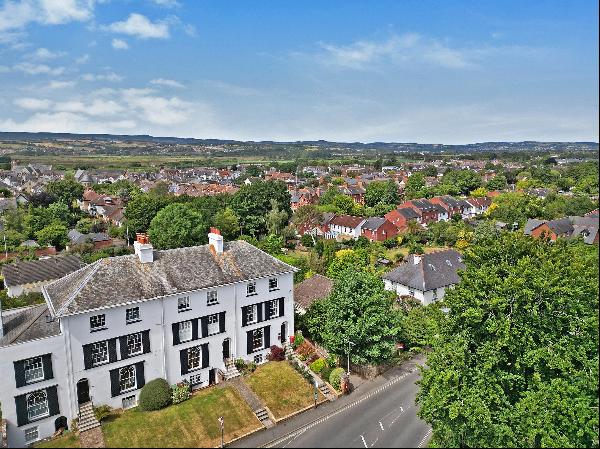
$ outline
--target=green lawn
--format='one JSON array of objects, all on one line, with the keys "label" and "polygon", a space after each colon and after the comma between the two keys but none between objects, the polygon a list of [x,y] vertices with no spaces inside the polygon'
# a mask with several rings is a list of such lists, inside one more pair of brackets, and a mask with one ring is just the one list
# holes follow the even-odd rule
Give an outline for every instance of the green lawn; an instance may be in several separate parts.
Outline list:
[{"label": "green lawn", "polygon": [[[276,418],[282,418],[298,410],[314,404],[314,387],[307,382],[287,361],[280,362],[269,362],[258,367],[255,372],[246,377],[245,380],[252,390],[261,398],[271,411]],[[323,399],[322,395],[319,391],[319,400]]]},{"label": "green lawn", "polygon": [[129,410],[108,419],[102,427],[107,447],[217,447],[220,443],[220,427],[218,417],[223,415],[225,424],[225,442],[262,427],[260,423],[246,403],[232,387],[219,388],[213,387],[200,392],[187,401],[156,412],[144,412],[137,409]]},{"label": "green lawn", "polygon": [[71,432],[67,432],[61,436],[51,440],[40,443],[33,446],[39,448],[77,448],[81,447],[79,439],[77,435]]}]

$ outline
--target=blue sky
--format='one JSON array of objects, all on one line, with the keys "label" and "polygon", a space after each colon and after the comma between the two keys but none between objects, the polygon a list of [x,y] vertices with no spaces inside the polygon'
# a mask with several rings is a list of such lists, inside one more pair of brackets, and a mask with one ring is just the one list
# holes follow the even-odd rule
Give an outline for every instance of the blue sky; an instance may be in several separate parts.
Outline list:
[{"label": "blue sky", "polygon": [[197,0],[0,0],[0,131],[33,131],[138,134],[253,140],[293,140],[388,141],[434,143],[464,143],[504,140],[598,141],[598,3],[594,1],[450,1],[400,0],[357,1]]}]

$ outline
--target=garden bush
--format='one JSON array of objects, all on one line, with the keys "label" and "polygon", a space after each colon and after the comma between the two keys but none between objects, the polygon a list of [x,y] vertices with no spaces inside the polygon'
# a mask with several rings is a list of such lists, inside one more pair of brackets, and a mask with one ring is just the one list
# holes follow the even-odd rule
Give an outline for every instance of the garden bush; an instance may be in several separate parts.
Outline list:
[{"label": "garden bush", "polygon": [[301,333],[296,333],[295,336],[293,346],[294,350],[303,344],[305,340]]},{"label": "garden bush", "polygon": [[341,377],[345,374],[345,370],[342,368],[335,368],[331,373],[329,378],[329,382],[332,386],[338,390],[340,390],[341,381]]},{"label": "garden bush", "polygon": [[319,374],[323,369],[326,365],[326,361],[322,358],[318,358],[318,359],[314,361],[310,364],[310,368],[315,374]]},{"label": "garden bush", "polygon": [[285,360],[285,352],[281,347],[274,345],[270,347],[270,352],[267,356],[267,360],[272,361],[281,361]]},{"label": "garden bush", "polygon": [[244,370],[246,366],[246,362],[243,359],[239,358],[241,359],[236,359],[234,363],[236,368],[238,371],[242,371]]},{"label": "garden bush", "polygon": [[313,346],[309,343],[305,341],[304,341],[302,345],[299,346],[296,350],[296,351],[298,355],[301,360],[306,360],[312,355],[313,355],[315,351]]},{"label": "garden bush", "polygon": [[147,383],[141,390],[139,400],[139,408],[144,411],[152,411],[164,408],[172,404],[172,391],[170,386],[166,380],[158,378]]},{"label": "garden bush", "polygon": [[172,386],[172,404],[178,404],[185,401],[185,400],[189,399],[191,391],[190,384],[186,382],[182,382]]},{"label": "garden bush", "polygon": [[319,374],[320,374],[320,377],[327,382],[329,382],[330,375],[332,371],[332,367],[331,369],[329,366],[325,365]]},{"label": "garden bush", "polygon": [[112,413],[112,409],[109,405],[103,404],[104,405],[99,405],[95,407],[94,407],[93,411],[95,416],[98,421],[101,421],[107,417]]}]

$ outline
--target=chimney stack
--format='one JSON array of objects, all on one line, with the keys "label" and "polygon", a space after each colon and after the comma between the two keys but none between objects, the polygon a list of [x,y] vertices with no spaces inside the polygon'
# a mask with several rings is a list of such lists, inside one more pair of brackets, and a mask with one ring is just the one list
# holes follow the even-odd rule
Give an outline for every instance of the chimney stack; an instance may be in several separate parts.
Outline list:
[{"label": "chimney stack", "polygon": [[135,253],[138,257],[141,263],[153,263],[154,253],[153,246],[150,244],[148,236],[146,233],[136,233],[136,240],[134,243],[134,247]]},{"label": "chimney stack", "polygon": [[423,255],[421,254],[413,254],[413,261],[415,265],[417,265],[421,263]]},{"label": "chimney stack", "polygon": [[210,233],[208,234],[209,244],[214,250],[216,254],[223,254],[223,238],[220,232],[217,228],[211,227],[210,229]]}]

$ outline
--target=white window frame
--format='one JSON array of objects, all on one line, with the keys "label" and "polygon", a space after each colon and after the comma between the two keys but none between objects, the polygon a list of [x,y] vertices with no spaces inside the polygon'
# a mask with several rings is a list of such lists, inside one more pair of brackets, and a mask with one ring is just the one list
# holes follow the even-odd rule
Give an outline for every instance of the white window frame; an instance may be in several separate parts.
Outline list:
[{"label": "white window frame", "polygon": [[258,354],[254,356],[253,361],[256,364],[260,364],[264,362],[263,354]]},{"label": "white window frame", "polygon": [[191,310],[190,301],[190,297],[188,296],[184,296],[186,297],[179,297],[177,306],[178,310],[179,313]]},{"label": "white window frame", "polygon": [[274,291],[279,290],[278,278],[269,278],[269,291]]},{"label": "white window frame", "polygon": [[40,356],[25,360],[24,365],[24,370],[25,382],[28,384],[37,382],[44,379],[44,373],[43,358]]},{"label": "white window frame", "polygon": [[179,337],[179,341],[183,343],[184,342],[191,341],[193,336],[192,333],[192,321],[183,321],[185,322],[180,322],[178,326]]},{"label": "white window frame", "polygon": [[[252,331],[253,332],[252,337],[252,350],[254,351],[258,351],[264,349],[264,328],[260,328]],[[261,344],[257,345],[257,343],[259,340]],[[257,337],[258,334],[260,334],[260,337]]]},{"label": "white window frame", "polygon": [[[97,366],[105,363],[109,361],[108,341],[104,340],[106,341],[101,341],[93,343],[92,344],[90,349],[92,366]],[[99,357],[99,355],[105,355],[101,360]]]},{"label": "white window frame", "polygon": [[139,307],[134,307],[132,308],[126,309],[126,324],[134,323],[139,321],[141,320],[140,315],[140,311]]},{"label": "white window frame", "polygon": [[[250,305],[246,310],[246,320],[247,324],[254,324],[258,322],[257,311],[257,306],[255,303],[254,305]],[[252,319],[249,318],[252,317]]]},{"label": "white window frame", "polygon": [[143,353],[143,341],[141,333],[134,333],[136,334],[131,334],[126,337],[127,352],[128,356],[134,356],[139,355]]},{"label": "white window frame", "polygon": [[[119,393],[122,394],[131,391],[135,390],[137,387],[137,379],[135,365],[129,365],[119,369],[118,373],[119,375]],[[127,374],[127,378],[123,378],[123,374]],[[128,380],[128,383],[124,385],[124,380]]]},{"label": "white window frame", "polygon": [[252,281],[247,283],[247,292],[246,296],[253,296],[257,294],[256,285],[256,281]]},{"label": "white window frame", "polygon": [[201,346],[195,346],[188,349],[188,371],[194,371],[198,370],[202,368],[202,350]]},{"label": "white window frame", "polygon": [[208,334],[211,335],[216,334],[220,332],[219,319],[219,314],[213,314],[208,316],[207,320],[208,328]]},{"label": "white window frame", "polygon": [[216,290],[211,290],[207,292],[207,306],[210,306],[219,304],[218,299],[218,291]]},{"label": "white window frame", "polygon": [[277,299],[269,301],[269,308],[270,318],[280,317],[279,316],[279,299]]},{"label": "white window frame", "polygon": [[90,316],[90,331],[92,332],[101,330],[106,329],[106,318],[105,314],[100,314],[98,315]]},{"label": "white window frame", "polygon": [[30,421],[39,419],[45,417],[49,416],[49,412],[48,395],[46,390],[38,390],[31,393],[26,396],[26,404],[28,420]]},{"label": "white window frame", "polygon": [[[31,427],[24,430],[25,442],[28,444],[38,441],[40,439],[39,434],[39,429],[36,425],[35,427]],[[33,434],[34,436],[31,435]]]},{"label": "white window frame", "polygon": [[190,378],[189,382],[192,387],[199,386],[203,383],[201,373],[197,373],[190,376]]}]

